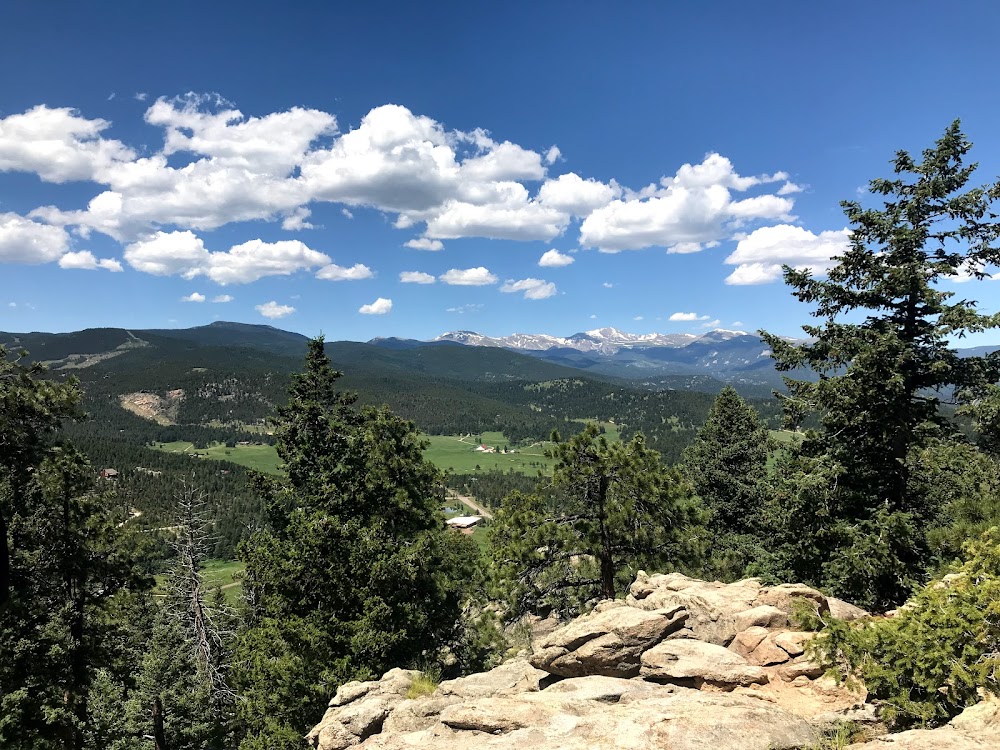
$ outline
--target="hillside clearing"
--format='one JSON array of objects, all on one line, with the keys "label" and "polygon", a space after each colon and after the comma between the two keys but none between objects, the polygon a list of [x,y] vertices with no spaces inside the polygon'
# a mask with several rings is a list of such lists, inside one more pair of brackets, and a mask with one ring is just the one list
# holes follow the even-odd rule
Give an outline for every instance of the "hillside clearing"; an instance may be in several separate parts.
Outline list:
[{"label": "hillside clearing", "polygon": [[[513,446],[500,432],[484,432],[479,435],[461,435],[425,436],[430,443],[424,455],[440,469],[461,474],[483,472],[494,469],[515,471],[526,474],[549,473],[553,462],[543,454],[548,442],[540,442],[525,446]],[[494,450],[494,452],[476,451],[481,444]]]},{"label": "hillside clearing", "polygon": [[239,445],[232,447],[228,447],[223,443],[215,443],[205,448],[196,448],[193,443],[185,441],[177,441],[168,443],[153,443],[151,447],[166,452],[190,454],[192,457],[220,461],[228,461],[264,473],[278,475],[282,473],[281,468],[282,464],[274,446],[264,444],[258,445]]}]

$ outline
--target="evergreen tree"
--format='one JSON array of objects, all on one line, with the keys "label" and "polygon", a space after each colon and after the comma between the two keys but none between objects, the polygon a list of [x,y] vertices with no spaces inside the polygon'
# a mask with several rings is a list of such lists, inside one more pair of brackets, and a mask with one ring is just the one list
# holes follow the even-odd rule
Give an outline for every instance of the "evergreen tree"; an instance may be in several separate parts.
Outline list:
[{"label": "evergreen tree", "polygon": [[114,620],[129,592],[146,590],[151,583],[138,568],[135,539],[123,526],[124,515],[112,497],[96,489],[93,469],[77,451],[56,439],[62,419],[78,416],[79,391],[73,381],[62,384],[44,379],[41,367],[25,367],[0,347],[0,518],[4,518],[2,570],[7,596],[0,608],[0,746],[6,748],[83,750],[94,735],[89,703],[91,688],[99,669],[119,667],[120,626]]},{"label": "evergreen tree", "polygon": [[376,677],[389,668],[433,660],[442,646],[457,637],[463,591],[452,548],[458,540],[445,528],[437,506],[439,474],[422,456],[425,445],[414,426],[383,409],[353,407],[353,398],[336,390],[337,372],[333,370],[320,338],[310,342],[304,371],[293,378],[289,401],[276,420],[277,448],[287,470],[288,480],[269,482],[269,523],[241,547],[246,564],[244,587],[247,604],[234,662],[234,683],[242,697],[238,704],[245,735],[241,748],[298,748],[302,734],[315,720],[339,684],[350,679]]},{"label": "evergreen tree", "polygon": [[[778,574],[805,573],[805,578],[868,607],[886,608],[901,602],[919,579],[930,558],[925,529],[938,510],[911,482],[911,456],[933,438],[950,435],[953,430],[939,408],[941,399],[952,393],[972,394],[998,378],[1000,361],[996,356],[961,358],[951,344],[951,339],[1000,325],[1000,317],[977,314],[974,303],[939,288],[940,283],[972,276],[982,278],[1000,259],[1000,226],[989,206],[1000,193],[1000,185],[966,189],[976,166],[963,163],[971,147],[955,121],[919,162],[902,150],[894,159],[895,178],[872,180],[871,191],[884,199],[881,208],[865,208],[854,200],[842,203],[852,227],[849,247],[822,281],[808,271],[785,267],[785,279],[799,300],[815,305],[814,315],[824,323],[803,327],[811,342],[794,346],[777,335],[762,334],[772,349],[779,370],[811,369],[820,376],[816,382],[786,378],[789,413],[818,412],[823,430],[808,433],[801,450],[805,459],[823,463],[830,486],[822,525],[823,545],[814,539],[798,541],[818,551],[811,569],[784,570]],[[791,515],[777,507],[777,523],[790,523]],[[785,498],[798,494],[786,485]]]},{"label": "evergreen tree", "polygon": [[8,520],[22,505],[22,498],[34,472],[52,448],[54,434],[65,420],[82,416],[79,408],[80,394],[74,381],[60,384],[42,378],[43,369],[39,364],[25,365],[21,362],[27,358],[26,351],[13,356],[0,345],[0,481],[3,491],[0,495],[0,596],[1,606],[11,595],[10,545],[8,531]]},{"label": "evergreen tree", "polygon": [[90,729],[89,694],[96,669],[116,663],[117,655],[112,652],[118,627],[112,618],[118,596],[149,587],[130,550],[121,525],[124,516],[112,499],[93,490],[93,471],[73,449],[63,447],[50,452],[23,493],[10,524],[12,597],[0,614],[0,743],[5,748],[55,748],[83,750]]},{"label": "evergreen tree", "polygon": [[657,453],[647,448],[641,434],[628,443],[610,443],[591,423],[580,433],[550,449],[549,455],[556,460],[551,483],[539,493],[528,495],[516,492],[505,500],[490,528],[495,577],[499,591],[507,601],[511,620],[527,612],[557,611],[563,616],[576,614],[588,601],[597,598],[612,599],[642,565],[660,569],[678,561],[681,534],[695,516],[689,488],[676,471],[664,468]]},{"label": "evergreen tree", "polygon": [[940,725],[986,697],[1000,693],[997,676],[1000,671],[1000,540],[996,527],[966,545],[963,563],[952,568],[947,575],[920,590],[894,618],[862,619],[854,622],[830,621],[817,642],[817,654],[826,666],[840,671],[844,677],[861,677],[871,697],[879,703],[881,716],[895,729],[915,725]]},{"label": "evergreen tree", "polygon": [[149,747],[149,742],[142,737],[154,734],[151,710],[155,700],[160,699],[164,714],[164,734],[169,750],[214,750],[226,747],[225,728],[220,719],[212,684],[192,645],[189,633],[185,632],[184,624],[165,607],[160,605],[154,615],[149,640],[149,646],[140,663],[137,684],[123,703],[124,717],[127,729],[112,750],[139,750]]},{"label": "evergreen tree", "polygon": [[769,450],[769,432],[756,411],[741,398],[733,387],[727,385],[719,394],[694,442],[684,453],[684,470],[709,513],[707,521],[708,533],[713,538],[710,572],[727,579],[741,578],[748,564],[760,557],[759,547],[765,534],[762,524],[764,514],[762,484],[765,477]]}]

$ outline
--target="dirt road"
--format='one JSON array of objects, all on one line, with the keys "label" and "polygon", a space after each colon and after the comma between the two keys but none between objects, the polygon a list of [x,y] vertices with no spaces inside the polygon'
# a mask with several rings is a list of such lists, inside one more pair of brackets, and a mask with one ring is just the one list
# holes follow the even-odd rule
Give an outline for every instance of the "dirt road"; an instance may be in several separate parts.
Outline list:
[{"label": "dirt road", "polygon": [[493,519],[492,513],[470,496],[462,495],[449,488],[448,493],[449,499],[457,499],[479,515],[487,519]]}]

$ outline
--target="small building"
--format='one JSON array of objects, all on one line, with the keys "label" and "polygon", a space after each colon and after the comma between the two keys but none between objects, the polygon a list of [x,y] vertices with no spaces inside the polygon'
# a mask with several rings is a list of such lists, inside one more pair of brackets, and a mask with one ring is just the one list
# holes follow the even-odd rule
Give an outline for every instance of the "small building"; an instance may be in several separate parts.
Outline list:
[{"label": "small building", "polygon": [[119,477],[119,473],[116,469],[112,468],[106,468],[101,471],[100,476],[101,478],[111,480],[117,480]]},{"label": "small building", "polygon": [[495,448],[482,444],[478,446],[474,450],[478,452],[493,453],[495,452]]},{"label": "small building", "polygon": [[461,530],[472,529],[477,526],[482,519],[482,516],[458,516],[447,520],[446,523],[449,527]]}]

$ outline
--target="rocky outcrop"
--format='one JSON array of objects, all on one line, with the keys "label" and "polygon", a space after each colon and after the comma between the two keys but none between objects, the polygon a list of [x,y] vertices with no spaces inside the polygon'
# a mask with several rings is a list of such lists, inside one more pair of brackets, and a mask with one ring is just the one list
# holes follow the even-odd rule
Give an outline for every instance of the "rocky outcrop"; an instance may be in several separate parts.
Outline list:
[{"label": "rocky outcrop", "polygon": [[680,608],[687,613],[684,627],[673,634],[673,637],[693,638],[723,646],[729,645],[738,633],[751,627],[777,628],[787,626],[797,607],[809,607],[819,614],[826,614],[831,611],[827,598],[814,589],[796,584],[788,584],[770,587],[763,586],[758,579],[748,579],[731,584],[701,581],[677,573],[662,575],[649,575],[640,571],[625,601],[628,606],[651,611]]},{"label": "rocky outcrop", "polygon": [[814,634],[793,629],[796,612],[804,606],[824,615],[833,613],[829,601],[815,589],[794,585],[768,587],[753,578],[732,584],[699,581],[677,574],[649,576],[641,572],[625,600],[602,602],[593,612],[538,637],[528,659],[515,659],[488,672],[441,683],[430,695],[411,696],[415,673],[394,669],[378,681],[348,683],[339,689],[322,720],[306,737],[319,750],[427,748],[431,750],[598,748],[761,750],[804,748],[819,741],[823,729],[845,717],[865,716],[865,695],[821,676],[822,670],[808,658],[808,643]]},{"label": "rocky outcrop", "polygon": [[626,606],[605,609],[580,618],[544,638],[539,645],[540,649],[531,658],[532,665],[549,673],[564,677],[576,677],[595,675],[630,678],[640,674],[640,656],[668,635],[680,629],[688,616],[680,607],[650,612]]}]

